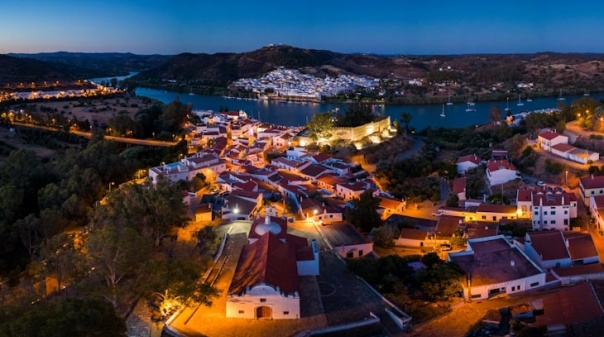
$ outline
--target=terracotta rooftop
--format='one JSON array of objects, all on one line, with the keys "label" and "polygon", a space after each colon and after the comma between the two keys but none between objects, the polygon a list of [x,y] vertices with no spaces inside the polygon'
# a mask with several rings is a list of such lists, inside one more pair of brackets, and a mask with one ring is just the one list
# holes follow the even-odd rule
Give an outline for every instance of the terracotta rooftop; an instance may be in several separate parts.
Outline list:
[{"label": "terracotta rooftop", "polygon": [[604,274],[604,266],[599,263],[592,263],[594,264],[580,265],[573,266],[562,268],[553,268],[552,271],[554,274],[560,277],[566,277],[591,274],[600,273]]},{"label": "terracotta rooftop", "polygon": [[457,194],[465,191],[466,189],[466,177],[457,177],[459,178],[455,178],[453,182],[453,193]]},{"label": "terracotta rooftop", "polygon": [[604,188],[604,176],[595,176],[591,175],[591,176],[580,178],[580,183],[583,187],[585,189]]},{"label": "terracotta rooftop", "polygon": [[291,293],[299,291],[299,282],[296,258],[296,254],[292,245],[281,241],[279,238],[271,233],[267,233],[261,237],[254,243],[243,247],[228,293],[233,294],[239,294],[244,292],[246,288],[261,283],[266,283],[279,288],[285,293]]},{"label": "terracotta rooftop", "polygon": [[427,238],[428,232],[429,231],[423,230],[414,229],[406,228],[401,228],[399,238],[409,239],[414,240],[424,240]]},{"label": "terracotta rooftop", "polygon": [[568,152],[573,150],[577,148],[568,144],[562,143],[560,143],[553,146],[551,148],[561,152]]},{"label": "terracotta rooftop", "polygon": [[601,208],[604,207],[604,195],[593,196],[595,203],[595,204],[597,208]]},{"label": "terracotta rooftop", "polygon": [[591,283],[584,283],[570,288],[565,288],[543,297],[543,315],[536,315],[536,326],[549,326],[559,324],[573,324],[600,317],[604,314],[598,300],[595,295],[594,290]]},{"label": "terracotta rooftop", "polygon": [[306,167],[300,171],[300,174],[312,177],[317,177],[320,175],[330,171],[330,169],[318,164],[311,164]]},{"label": "terracotta rooftop", "polygon": [[480,164],[480,158],[479,158],[475,155],[471,154],[473,155],[468,155],[460,157],[458,159],[456,162],[456,163],[471,162],[477,165]]},{"label": "terracotta rooftop", "polygon": [[330,173],[326,173],[318,177],[317,180],[328,185],[334,186],[339,183],[343,183],[345,180],[341,178],[336,175]]},{"label": "terracotta rooftop", "polygon": [[473,254],[464,254],[465,252],[453,254],[449,254],[449,258],[460,266],[471,278],[471,283],[473,287],[507,282],[544,273],[522,254],[518,248],[507,243],[503,237],[496,237],[491,240],[477,242],[467,241],[474,251]]},{"label": "terracotta rooftop", "polygon": [[496,213],[512,214],[517,212],[517,206],[507,205],[489,204],[485,203],[481,203],[478,207],[477,212]]},{"label": "terracotta rooftop", "polygon": [[403,202],[399,199],[392,198],[378,195],[379,203],[379,207],[390,209],[396,209],[400,207],[402,203]]},{"label": "terracotta rooftop", "polygon": [[339,246],[346,246],[360,244],[368,242],[352,225],[346,222],[339,222],[328,225],[324,225],[319,227],[321,232],[325,237],[328,242],[334,247]]},{"label": "terracotta rooftop", "polygon": [[491,172],[493,172],[504,169],[511,170],[516,170],[516,168],[506,160],[489,160],[487,163],[487,170]]},{"label": "terracotta rooftop", "polygon": [[538,137],[540,137],[548,140],[552,140],[560,136],[566,137],[564,135],[557,133],[549,131],[547,131],[539,134]]},{"label": "terracotta rooftop", "polygon": [[454,234],[455,230],[457,230],[464,218],[462,217],[452,216],[446,215],[442,215],[438,221],[436,228],[436,235],[443,237],[450,237]]},{"label": "terracotta rooftop", "polygon": [[527,234],[531,241],[531,245],[543,261],[547,261],[561,259],[566,259],[571,258],[566,247],[564,239],[560,231],[540,231],[538,232],[528,232]]},{"label": "terracotta rooftop", "polygon": [[591,235],[583,233],[563,232],[564,236],[568,242],[568,250],[570,254],[571,260],[576,260],[583,259],[591,257],[598,256],[598,253]]}]

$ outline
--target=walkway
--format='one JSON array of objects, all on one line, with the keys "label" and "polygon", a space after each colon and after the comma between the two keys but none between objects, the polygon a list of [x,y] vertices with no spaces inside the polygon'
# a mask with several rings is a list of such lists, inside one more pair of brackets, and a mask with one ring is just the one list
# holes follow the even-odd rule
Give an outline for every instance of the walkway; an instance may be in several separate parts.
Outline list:
[{"label": "walkway", "polygon": [[[178,142],[170,142],[153,140],[122,137],[118,137],[105,135],[103,139],[119,142],[137,145],[151,146],[164,147],[169,147],[174,146],[178,144]],[[18,126],[38,129],[56,132],[60,129],[44,126],[24,123],[16,122],[11,123]],[[79,136],[84,137],[89,139],[93,136],[91,132],[85,132],[77,131],[72,129],[68,132]]]},{"label": "walkway", "polygon": [[405,151],[398,155],[397,160],[401,160],[406,159],[416,154],[421,148],[424,143],[415,137],[410,137],[414,142],[414,144],[412,148],[406,151]]}]

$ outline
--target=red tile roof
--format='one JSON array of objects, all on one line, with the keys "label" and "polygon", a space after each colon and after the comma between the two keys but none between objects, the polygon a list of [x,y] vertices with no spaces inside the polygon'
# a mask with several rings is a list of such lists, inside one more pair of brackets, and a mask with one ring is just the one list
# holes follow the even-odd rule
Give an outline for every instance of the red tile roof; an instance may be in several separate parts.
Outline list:
[{"label": "red tile roof", "polygon": [[269,232],[261,237],[254,243],[243,247],[228,293],[233,294],[239,294],[244,292],[247,287],[251,287],[260,283],[266,283],[279,288],[282,292],[289,293],[299,291],[299,280],[296,259],[296,254],[292,245],[283,242],[276,236]]},{"label": "red tile roof", "polygon": [[462,177],[458,178],[455,178],[453,182],[453,193],[457,194],[465,191],[466,189],[466,177]]},{"label": "red tile roof", "polygon": [[597,195],[599,196],[594,196],[594,198],[595,204],[598,209],[604,207],[604,195]]},{"label": "red tile roof", "polygon": [[477,212],[494,213],[514,214],[518,211],[516,206],[508,205],[500,205],[494,204],[482,203],[477,207]]},{"label": "red tile roof", "polygon": [[540,137],[548,140],[552,140],[560,136],[566,137],[563,135],[555,132],[547,131],[539,134],[538,137]]},{"label": "red tile roof", "polygon": [[477,165],[480,164],[480,158],[479,158],[475,155],[467,155],[465,156],[459,157],[456,163],[471,162]]},{"label": "red tile roof", "polygon": [[401,228],[399,238],[415,240],[426,240],[428,233],[428,231],[424,230],[413,229],[407,228]]},{"label": "red tile roof", "polygon": [[585,189],[604,188],[604,176],[595,176],[591,175],[593,176],[584,177],[580,179],[580,183],[583,187]]},{"label": "red tile roof", "polygon": [[577,148],[575,147],[567,144],[561,143],[560,143],[553,146],[551,148],[561,152],[568,152],[573,150]]},{"label": "red tile roof", "polygon": [[543,297],[543,315],[536,315],[536,326],[549,326],[557,324],[573,324],[582,322],[602,316],[604,314],[593,289],[591,283],[584,283],[570,288],[565,288]]},{"label": "red tile roof", "polygon": [[545,261],[571,258],[566,247],[564,239],[560,231],[542,231],[540,232],[529,232],[528,234],[531,241],[531,245],[540,256],[542,261]]},{"label": "red tile roof", "polygon": [[583,259],[591,257],[597,257],[598,253],[593,240],[590,234],[570,232],[563,232],[564,236],[568,242],[568,250],[570,254],[572,260],[576,260]]},{"label": "red tile roof", "polygon": [[604,266],[599,263],[592,263],[594,264],[580,265],[573,266],[562,268],[553,268],[552,270],[557,276],[561,277],[565,277],[591,274],[600,273],[604,274]]},{"label": "red tile roof", "polygon": [[506,160],[489,160],[487,163],[487,167],[488,171],[493,172],[504,169],[511,170],[516,170],[516,168]]}]

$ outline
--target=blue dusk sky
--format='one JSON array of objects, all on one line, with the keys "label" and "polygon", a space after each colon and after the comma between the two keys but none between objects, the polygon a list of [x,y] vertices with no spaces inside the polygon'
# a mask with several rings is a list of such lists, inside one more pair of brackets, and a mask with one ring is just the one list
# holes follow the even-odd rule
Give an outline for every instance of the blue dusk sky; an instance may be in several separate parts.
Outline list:
[{"label": "blue dusk sky", "polygon": [[323,49],[346,53],[407,54],[520,53],[529,53],[545,51],[564,52],[604,52],[604,1],[542,1],[538,0],[480,1],[401,0],[397,1],[298,1],[142,0],[104,0],[98,1],[74,0],[4,0],[0,7],[3,15],[0,21],[0,53],[20,52],[29,53],[62,51],[79,52],[130,52],[138,54],[176,54],[184,52],[205,53],[250,51],[272,43],[282,43],[302,48]]}]

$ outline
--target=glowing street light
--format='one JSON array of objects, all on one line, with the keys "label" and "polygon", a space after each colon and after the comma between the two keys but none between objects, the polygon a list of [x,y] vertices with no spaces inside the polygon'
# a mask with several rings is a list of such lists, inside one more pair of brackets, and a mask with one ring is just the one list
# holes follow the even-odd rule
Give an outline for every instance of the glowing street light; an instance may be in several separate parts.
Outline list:
[{"label": "glowing street light", "polygon": [[565,173],[565,184],[567,188],[568,186],[568,170],[566,170]]},{"label": "glowing street light", "polygon": [[114,182],[110,182],[109,185],[109,192],[111,192],[111,188],[114,184]]}]

